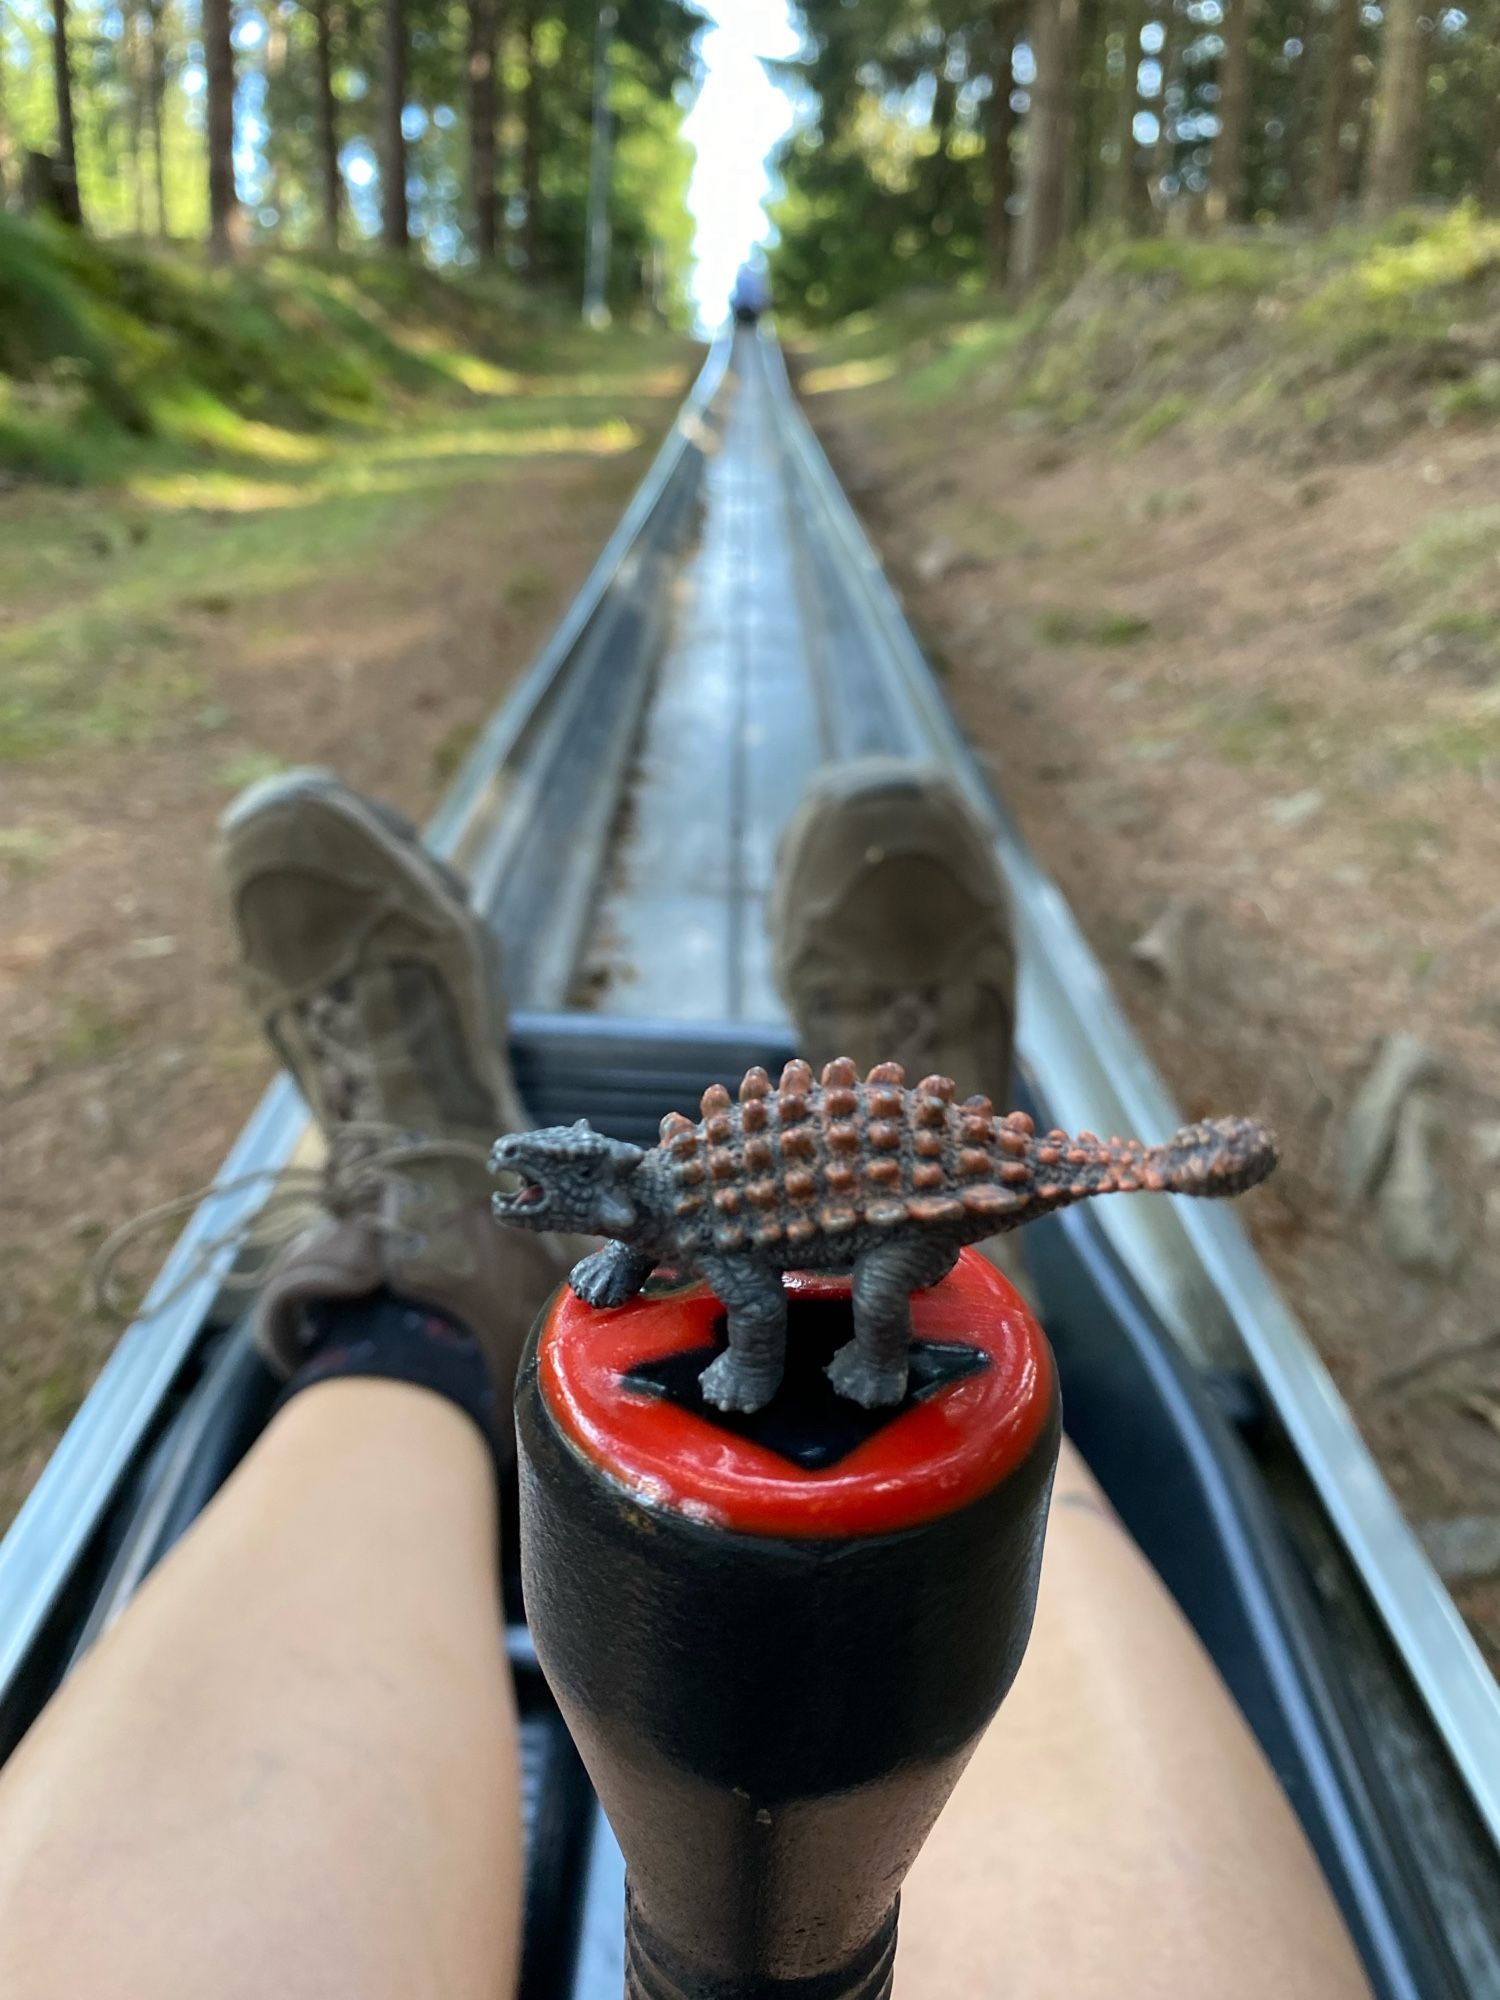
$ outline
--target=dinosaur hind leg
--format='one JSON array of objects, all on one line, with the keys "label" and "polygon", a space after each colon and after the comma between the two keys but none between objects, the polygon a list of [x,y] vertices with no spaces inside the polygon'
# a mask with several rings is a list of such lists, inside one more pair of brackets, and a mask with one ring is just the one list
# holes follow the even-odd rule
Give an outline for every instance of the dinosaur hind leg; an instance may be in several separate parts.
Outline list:
[{"label": "dinosaur hind leg", "polygon": [[852,1293],[855,1337],[837,1352],[826,1370],[837,1392],[869,1409],[899,1403],[906,1393],[911,1332],[910,1294],[940,1281],[957,1262],[958,1248],[940,1243],[891,1241],[866,1252],[854,1265]]},{"label": "dinosaur hind leg", "polygon": [[753,1412],[769,1402],[780,1385],[784,1366],[787,1322],[787,1308],[779,1271],[766,1269],[750,1259],[727,1257],[705,1262],[700,1272],[727,1311],[729,1348],[705,1369],[700,1379],[703,1397],[720,1409]]}]

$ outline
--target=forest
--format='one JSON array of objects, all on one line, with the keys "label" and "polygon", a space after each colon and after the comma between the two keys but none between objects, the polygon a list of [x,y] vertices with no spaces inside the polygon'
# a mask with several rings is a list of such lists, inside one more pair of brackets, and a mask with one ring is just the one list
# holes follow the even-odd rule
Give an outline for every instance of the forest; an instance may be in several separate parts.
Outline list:
[{"label": "forest", "polygon": [[684,194],[691,156],[679,133],[698,17],[678,0],[625,0],[602,11],[576,0],[286,0],[237,7],[231,0],[57,0],[51,11],[28,0],[0,5],[0,206],[43,211],[102,236],[181,242],[201,239],[220,262],[256,244],[329,250],[373,240],[395,255],[415,251],[434,264],[503,265],[527,283],[573,290],[583,282],[597,96],[604,124],[612,227],[601,285],[611,299],[677,310],[689,233]]},{"label": "forest", "polygon": [[929,0],[803,0],[810,47],[805,72],[816,107],[786,152],[774,264],[780,290],[814,321],[832,321],[901,290],[979,282],[1019,295],[1043,278],[1069,241],[1097,242],[1104,233],[1197,232],[1253,223],[1319,232],[1350,216],[1379,221],[1413,201],[1500,204],[1500,7],[1422,11],[1416,0],[1169,0],[996,0],[987,8]]}]

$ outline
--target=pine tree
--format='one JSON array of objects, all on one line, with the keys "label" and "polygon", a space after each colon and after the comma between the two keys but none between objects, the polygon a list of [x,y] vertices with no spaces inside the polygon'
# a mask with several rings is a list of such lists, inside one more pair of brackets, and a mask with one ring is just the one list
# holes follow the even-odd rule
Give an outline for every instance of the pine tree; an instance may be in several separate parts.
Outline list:
[{"label": "pine tree", "polygon": [[72,76],[69,48],[67,0],[53,0],[53,74],[56,115],[56,145],[53,201],[60,217],[76,226],[82,226],[83,217],[78,183]]},{"label": "pine tree", "polygon": [[1219,129],[1213,145],[1210,163],[1210,184],[1206,204],[1206,217],[1211,226],[1242,220],[1245,206],[1245,142],[1248,123],[1250,87],[1250,36],[1258,0],[1228,0],[1224,39],[1224,52],[1220,68]]},{"label": "pine tree", "polygon": [[1074,111],[1074,86],[1079,0],[1035,0],[1029,30],[1035,73],[1025,131],[1024,181],[1025,201],[1017,237],[1013,277],[1017,291],[1027,291],[1049,268],[1063,242]]},{"label": "pine tree", "polygon": [[381,100],[381,192],[382,242],[389,251],[405,253],[410,241],[406,147],[403,122],[406,103],[407,41],[404,0],[383,0],[383,84]]},{"label": "pine tree", "polygon": [[1365,212],[1373,218],[1384,216],[1410,199],[1415,190],[1421,129],[1426,55],[1417,0],[1386,0],[1384,40],[1364,189]]}]

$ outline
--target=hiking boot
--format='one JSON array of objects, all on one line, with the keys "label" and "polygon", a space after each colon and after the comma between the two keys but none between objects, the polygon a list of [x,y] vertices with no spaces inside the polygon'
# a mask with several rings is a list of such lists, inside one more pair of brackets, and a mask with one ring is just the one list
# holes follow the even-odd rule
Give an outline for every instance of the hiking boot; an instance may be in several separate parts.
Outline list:
[{"label": "hiking boot", "polygon": [[939,769],[892,757],[872,757],[824,768],[812,778],[782,838],[770,914],[776,977],[797,1028],[800,1052],[816,1065],[839,1055],[851,1056],[863,1072],[879,1061],[899,1061],[915,1076],[935,1072],[953,1077],[960,1096],[981,1092],[1000,1106],[1010,1099],[1015,1010],[1016,957],[1007,894],[990,837],[953,782]]},{"label": "hiking boot", "polygon": [[[960,1097],[980,1092],[1000,1108],[1011,1100],[1017,958],[1006,888],[988,833],[953,781],[935,767],[893,757],[872,757],[823,768],[811,779],[781,841],[769,915],[777,980],[796,1027],[799,1051],[816,1066],[842,1054],[853,1058],[862,1073],[881,1061],[901,1062],[911,1078],[934,1073],[952,1077]],[[977,1246],[1030,1301],[1018,1236],[1000,1235]]]},{"label": "hiking boot", "polygon": [[256,1303],[255,1330],[260,1349],[283,1375],[296,1370],[306,1341],[305,1309],[316,1301],[361,1298],[381,1288],[461,1322],[483,1346],[498,1394],[508,1397],[529,1323],[577,1251],[551,1236],[521,1238],[498,1229],[490,1215],[488,1156],[498,1134],[528,1126],[506,1056],[507,1026],[495,939],[471,910],[462,879],[426,851],[402,817],[361,798],[328,773],[304,769],[250,787],[222,820],[222,857],[239,944],[241,986],[312,1111],[326,1148],[316,1209],[276,1261]]}]

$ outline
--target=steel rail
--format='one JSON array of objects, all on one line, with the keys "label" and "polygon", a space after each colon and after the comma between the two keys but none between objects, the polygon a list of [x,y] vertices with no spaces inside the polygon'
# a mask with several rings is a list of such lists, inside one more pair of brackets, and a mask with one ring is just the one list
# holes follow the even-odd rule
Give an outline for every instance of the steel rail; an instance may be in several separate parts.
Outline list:
[{"label": "steel rail", "polygon": [[[287,1165],[306,1128],[306,1107],[288,1078],[280,1077],[267,1089],[226,1159],[211,1191],[192,1215],[0,1545],[0,1711],[41,1631],[57,1609],[116,1492],[152,1433],[167,1398],[194,1352],[233,1264],[233,1236],[257,1209],[274,1177]],[[726,335],[715,341],[672,428],[575,599],[526,675],[477,740],[425,832],[433,851],[491,879],[487,849],[516,816],[505,812],[507,781],[529,745],[545,733],[547,720],[571,682],[570,669],[621,598],[637,583],[666,501],[702,460],[707,414],[724,381],[733,342]]]},{"label": "steel rail", "polygon": [[[1500,1846],[1500,1689],[1420,1543],[1407,1523],[1315,1348],[1270,1279],[1232,1208],[1180,1200],[1100,1205],[1097,1218],[1136,1285],[1185,1352],[1203,1362],[1243,1358],[1253,1370],[1429,1713],[1492,1840]],[[850,620],[847,634],[892,695],[892,747],[924,753],[948,765],[991,827],[1013,900],[1020,950],[1018,1053],[1054,1117],[1069,1127],[1165,1136],[1181,1121],[1168,1090],[1128,1024],[1100,964],[1065,900],[1029,849],[945,701],[867,536],[790,388],[779,349],[767,340],[761,349],[787,454],[832,551]]]}]

